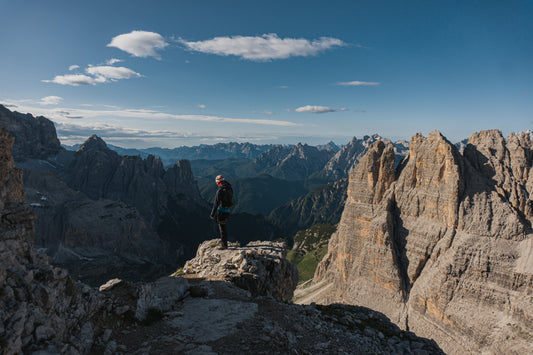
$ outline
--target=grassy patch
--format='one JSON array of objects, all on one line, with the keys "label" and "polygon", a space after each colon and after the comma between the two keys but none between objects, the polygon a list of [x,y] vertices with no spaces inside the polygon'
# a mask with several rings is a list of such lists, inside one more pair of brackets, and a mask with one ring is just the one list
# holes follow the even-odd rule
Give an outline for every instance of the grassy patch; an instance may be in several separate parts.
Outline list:
[{"label": "grassy patch", "polygon": [[299,275],[299,284],[309,280],[313,278],[318,264],[323,258],[326,254],[329,246],[325,245],[321,247],[306,254],[305,255],[293,250],[288,251],[287,258],[290,262],[297,266],[298,271]]}]

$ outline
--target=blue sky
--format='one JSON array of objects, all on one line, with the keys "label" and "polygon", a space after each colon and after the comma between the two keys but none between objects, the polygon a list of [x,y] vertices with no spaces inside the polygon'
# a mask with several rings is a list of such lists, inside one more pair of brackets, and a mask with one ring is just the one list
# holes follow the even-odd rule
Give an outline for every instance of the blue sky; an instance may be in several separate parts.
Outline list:
[{"label": "blue sky", "polygon": [[126,147],[170,147],[234,141],[260,143],[298,143],[321,144],[331,140],[343,145],[352,137],[376,133],[392,139],[408,139],[417,132],[427,133],[437,129],[454,142],[482,129],[501,129],[504,134],[533,128],[533,1],[519,1],[240,1],[76,1],[0,0],[0,102],[13,110],[46,116],[55,122],[61,141],[66,144],[81,142],[95,132],[110,143]]}]

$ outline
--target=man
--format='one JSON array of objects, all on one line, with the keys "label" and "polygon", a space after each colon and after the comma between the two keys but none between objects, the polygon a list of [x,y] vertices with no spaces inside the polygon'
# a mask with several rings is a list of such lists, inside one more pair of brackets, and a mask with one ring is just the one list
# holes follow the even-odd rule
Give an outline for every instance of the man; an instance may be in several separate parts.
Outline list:
[{"label": "man", "polygon": [[227,224],[233,204],[233,191],[232,187],[230,183],[226,181],[222,175],[218,175],[216,178],[216,184],[218,185],[218,189],[216,193],[213,208],[211,212],[210,218],[215,219],[219,227],[220,232],[221,244],[221,249],[227,249],[228,245],[227,246],[228,241]]}]

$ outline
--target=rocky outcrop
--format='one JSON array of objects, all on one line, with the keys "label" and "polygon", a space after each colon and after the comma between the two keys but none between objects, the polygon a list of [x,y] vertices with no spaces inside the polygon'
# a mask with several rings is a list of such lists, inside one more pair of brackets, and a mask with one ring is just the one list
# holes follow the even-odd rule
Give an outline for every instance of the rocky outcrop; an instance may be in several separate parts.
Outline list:
[{"label": "rocky outcrop", "polygon": [[284,237],[290,238],[298,231],[306,229],[315,224],[321,224],[325,223],[336,224],[340,220],[346,198],[346,194],[348,183],[348,179],[342,179],[317,188],[311,192],[273,210],[268,217],[268,220],[282,232]]},{"label": "rocky outcrop", "polygon": [[209,240],[204,242],[199,246],[196,257],[188,261],[183,268],[184,274],[190,274],[210,280],[226,280],[257,295],[271,296],[282,301],[287,301],[291,299],[298,280],[298,274],[295,266],[290,263],[285,259],[286,253],[286,245],[282,243],[262,241],[248,243],[245,247],[232,246],[226,250],[219,250],[217,240]]},{"label": "rocky outcrop", "polygon": [[3,354],[29,353],[33,351],[46,349],[50,352],[60,353],[87,353],[93,344],[94,330],[89,318],[97,309],[97,299],[88,287],[76,283],[70,278],[65,270],[52,267],[45,255],[37,252],[33,247],[33,215],[25,203],[22,180],[22,171],[15,166],[11,153],[13,139],[5,129],[0,129],[0,287],[0,346]]},{"label": "rocky outcrop", "polygon": [[55,127],[53,123],[47,119],[41,116],[35,117],[30,114],[24,114],[10,111],[4,106],[0,104],[0,126],[8,129],[14,138],[13,155],[16,160],[21,160],[26,158],[43,159],[54,156],[60,152],[61,148],[59,140],[57,138]]},{"label": "rocky outcrop", "polygon": [[319,266],[315,275],[314,295],[306,300],[329,303],[340,302],[363,305],[381,311],[401,326],[436,340],[448,353],[484,352],[526,353],[532,351],[533,305],[530,300],[533,289],[533,241],[529,195],[533,192],[530,175],[532,165],[531,140],[527,135],[511,135],[506,141],[498,131],[484,131],[471,136],[463,155],[438,132],[433,132],[426,138],[418,134],[411,139],[409,156],[395,171],[393,146],[376,142],[350,175],[347,200],[338,230],[331,239],[328,253]]}]

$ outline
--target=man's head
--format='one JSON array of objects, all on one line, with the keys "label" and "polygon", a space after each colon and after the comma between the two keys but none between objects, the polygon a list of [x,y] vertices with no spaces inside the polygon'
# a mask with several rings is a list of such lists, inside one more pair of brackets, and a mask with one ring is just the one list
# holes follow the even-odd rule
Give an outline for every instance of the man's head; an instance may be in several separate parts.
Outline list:
[{"label": "man's head", "polygon": [[218,175],[216,178],[216,183],[219,187],[225,180],[224,177],[222,175]]}]

